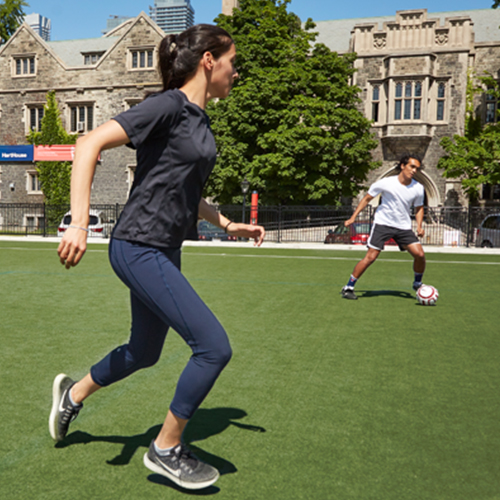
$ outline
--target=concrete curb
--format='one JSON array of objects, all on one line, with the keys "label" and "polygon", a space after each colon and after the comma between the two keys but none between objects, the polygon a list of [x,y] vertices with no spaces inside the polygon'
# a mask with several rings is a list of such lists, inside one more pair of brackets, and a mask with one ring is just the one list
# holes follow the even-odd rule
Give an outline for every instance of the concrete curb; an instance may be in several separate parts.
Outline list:
[{"label": "concrete curb", "polygon": [[[261,248],[270,249],[286,249],[342,251],[349,250],[361,252],[366,251],[366,247],[362,245],[330,244],[326,245],[322,243],[283,243],[265,242]],[[500,255],[500,248],[488,248],[446,247],[423,245],[425,253],[467,254],[490,255]],[[185,241],[183,246],[187,247],[224,248],[255,248],[252,242],[190,241]],[[0,241],[25,242],[42,242],[59,243],[61,238],[55,237],[27,236],[0,236]],[[93,238],[88,241],[89,244],[108,244],[109,240],[105,238]],[[399,252],[398,246],[386,246],[384,252]]]}]

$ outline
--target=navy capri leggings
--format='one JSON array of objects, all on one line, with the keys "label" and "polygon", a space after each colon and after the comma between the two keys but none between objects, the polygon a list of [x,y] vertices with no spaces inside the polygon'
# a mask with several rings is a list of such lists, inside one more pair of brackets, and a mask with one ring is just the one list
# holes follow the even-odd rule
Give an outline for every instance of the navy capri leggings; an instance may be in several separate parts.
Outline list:
[{"label": "navy capri leggings", "polygon": [[91,377],[97,385],[106,386],[126,377],[139,369],[154,365],[159,358],[169,326],[177,331],[192,349],[192,355],[180,377],[170,409],[178,418],[190,419],[212,387],[220,373],[231,358],[231,347],[223,327],[180,272],[180,249],[161,249],[141,244],[112,238],[109,247],[110,262],[117,275],[131,291],[132,326],[129,342],[115,349],[91,368]]}]

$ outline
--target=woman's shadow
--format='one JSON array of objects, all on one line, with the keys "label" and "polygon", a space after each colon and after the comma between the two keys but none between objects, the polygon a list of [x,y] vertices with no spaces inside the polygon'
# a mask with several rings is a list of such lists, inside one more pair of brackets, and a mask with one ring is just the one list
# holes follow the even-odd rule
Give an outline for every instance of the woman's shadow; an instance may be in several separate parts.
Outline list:
[{"label": "woman's shadow", "polygon": [[[266,432],[263,427],[235,422],[248,415],[244,410],[233,408],[214,408],[210,409],[200,408],[190,420],[183,434],[183,440],[194,452],[199,458],[218,469],[221,475],[237,472],[237,468],[229,461],[205,451],[192,443],[203,440],[221,433],[231,426],[254,432]],[[62,441],[56,444],[56,449],[78,444],[87,444],[93,442],[109,442],[123,445],[119,454],[106,462],[111,465],[127,465],[141,446],[147,450],[151,442],[158,434],[161,428],[160,424],[152,427],[142,434],[127,436],[110,435],[106,436],[95,436],[82,431],[76,431],[70,434]],[[185,492],[177,487],[167,479],[154,473],[148,478],[153,482],[170,486]],[[216,488],[212,487],[215,493]]]}]

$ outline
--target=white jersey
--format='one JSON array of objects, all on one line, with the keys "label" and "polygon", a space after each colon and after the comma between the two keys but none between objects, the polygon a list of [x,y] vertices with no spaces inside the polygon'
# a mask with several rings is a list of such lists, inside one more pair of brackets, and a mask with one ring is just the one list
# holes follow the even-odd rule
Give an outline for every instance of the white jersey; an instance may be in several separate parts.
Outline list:
[{"label": "white jersey", "polygon": [[399,181],[398,176],[392,176],[382,179],[374,183],[369,189],[368,194],[374,197],[381,193],[382,201],[375,213],[374,219],[374,223],[388,226],[400,229],[411,229],[410,211],[412,206],[417,207],[424,205],[424,189],[422,185],[413,179],[409,185],[404,185]]}]

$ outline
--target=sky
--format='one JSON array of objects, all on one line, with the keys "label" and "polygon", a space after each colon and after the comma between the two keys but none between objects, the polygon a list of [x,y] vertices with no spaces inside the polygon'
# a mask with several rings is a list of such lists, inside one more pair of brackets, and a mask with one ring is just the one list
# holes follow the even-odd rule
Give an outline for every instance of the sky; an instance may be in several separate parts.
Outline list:
[{"label": "sky", "polygon": [[[153,0],[25,0],[30,5],[24,9],[25,14],[38,13],[52,20],[51,41],[100,37],[102,30],[106,28],[106,21],[111,16],[136,16],[142,11],[149,13],[149,5],[154,4]],[[295,13],[304,21],[309,17],[316,21],[392,15],[398,10],[427,8],[429,12],[441,12],[454,10],[483,9],[491,8],[494,0],[423,0],[384,0],[380,2],[372,0],[340,1],[332,0],[292,0],[288,10]],[[211,23],[221,10],[222,0],[190,0],[195,12],[195,23]]]}]

